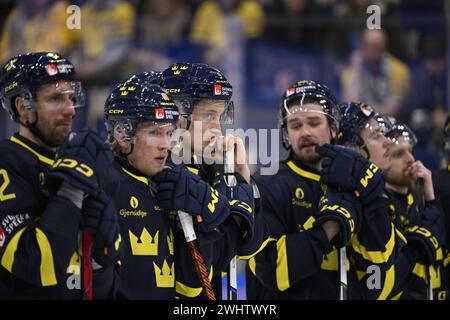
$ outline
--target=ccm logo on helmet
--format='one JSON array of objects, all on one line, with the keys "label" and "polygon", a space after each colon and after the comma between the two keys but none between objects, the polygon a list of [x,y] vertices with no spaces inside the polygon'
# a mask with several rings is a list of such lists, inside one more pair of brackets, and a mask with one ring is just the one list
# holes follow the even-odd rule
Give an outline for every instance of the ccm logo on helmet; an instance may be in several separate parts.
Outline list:
[{"label": "ccm logo on helmet", "polygon": [[110,114],[123,114],[124,112],[124,110],[120,109],[111,109],[107,112]]}]

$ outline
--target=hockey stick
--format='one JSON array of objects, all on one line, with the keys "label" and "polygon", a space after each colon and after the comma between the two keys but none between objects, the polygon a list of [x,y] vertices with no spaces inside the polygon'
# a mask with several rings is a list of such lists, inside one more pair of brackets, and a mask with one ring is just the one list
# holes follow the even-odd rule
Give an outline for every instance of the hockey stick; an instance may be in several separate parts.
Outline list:
[{"label": "hockey stick", "polygon": [[92,300],[93,298],[92,270],[91,254],[92,252],[93,242],[92,233],[88,231],[84,231],[82,234],[82,256],[83,266],[82,270],[83,290],[83,300]]},{"label": "hockey stick", "polygon": [[179,210],[178,213],[179,218],[191,256],[194,262],[194,267],[199,280],[202,286],[205,297],[209,300],[216,300],[216,298],[211,284],[203,257],[199,249],[196,239],[196,234],[193,225],[192,216],[185,212]]},{"label": "hockey stick", "polygon": [[339,263],[340,283],[340,300],[347,300],[347,291],[348,283],[347,278],[346,263],[347,257],[346,252],[346,248],[344,245],[343,247],[339,249]]},{"label": "hockey stick", "polygon": [[[225,152],[224,170],[226,185],[227,183],[229,194],[226,196],[230,199],[234,198],[233,197],[233,189],[237,184],[236,177],[232,174],[234,174],[234,149],[230,149]],[[228,267],[227,284],[227,300],[237,300],[237,260],[235,255],[230,262]]]},{"label": "hockey stick", "polygon": [[[424,192],[424,179],[422,178],[418,178],[416,183],[416,187],[418,195],[417,203],[420,214],[422,214],[425,209]],[[432,284],[431,271],[432,266],[428,266],[427,265],[425,274],[427,287],[427,300],[434,300]]]}]

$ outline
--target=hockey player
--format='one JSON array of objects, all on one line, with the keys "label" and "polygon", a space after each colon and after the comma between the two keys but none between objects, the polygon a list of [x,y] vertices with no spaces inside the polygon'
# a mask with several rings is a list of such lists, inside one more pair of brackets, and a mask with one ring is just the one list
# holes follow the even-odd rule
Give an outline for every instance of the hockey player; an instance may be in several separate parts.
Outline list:
[{"label": "hockey player", "polygon": [[[279,122],[283,146],[290,151],[288,158],[280,163],[280,171],[273,176],[260,176],[256,178],[261,194],[263,217],[271,232],[269,242],[258,254],[249,261],[247,276],[247,296],[251,299],[339,299],[338,248],[347,244],[350,239],[358,229],[361,206],[352,192],[342,192],[334,188],[327,188],[324,195],[320,181],[321,155],[316,152],[316,146],[328,144],[336,140],[339,128],[339,111],[334,97],[326,86],[320,83],[306,80],[295,83],[288,88],[282,98]],[[349,286],[348,290],[349,298],[354,299],[359,297],[356,273],[348,273]]]},{"label": "hockey player", "polygon": [[[103,298],[111,297],[114,281],[113,265],[104,263],[106,257],[112,262],[119,252],[109,247],[118,233],[117,224],[108,224],[112,237],[105,238],[105,230],[100,228],[110,217],[102,210],[91,211],[96,223],[82,219],[83,198],[88,195],[96,196],[101,180],[101,168],[108,166],[109,153],[105,144],[92,131],[83,131],[66,138],[71,130],[75,109],[82,104],[82,93],[80,83],[75,80],[74,66],[62,56],[52,52],[25,53],[10,59],[0,69],[0,96],[2,106],[19,125],[19,132],[0,144],[0,299],[81,299],[83,294],[80,277],[81,261],[78,245],[79,224],[94,232],[96,237],[105,239],[101,245],[97,243],[98,253],[95,257],[103,263],[101,272],[94,273],[94,282],[101,285],[94,288],[94,297]],[[109,248],[109,257],[103,252]]]},{"label": "hockey player", "polygon": [[[237,180],[237,186],[224,192],[231,200],[239,198],[239,194],[253,192],[251,187],[256,188],[255,184],[251,181],[250,170],[246,158],[246,152],[242,139],[231,135],[221,135],[225,124],[231,124],[233,120],[232,86],[219,70],[205,64],[193,63],[175,63],[162,72],[163,78],[163,86],[168,92],[180,108],[180,127],[185,130],[190,138],[184,139],[179,151],[173,154],[174,158],[178,157],[177,162],[187,167],[189,171],[199,175],[201,179],[214,186],[218,178],[223,180],[224,174],[224,150],[233,150],[235,171],[234,175]],[[253,216],[258,217],[259,207],[259,199],[256,195],[254,206],[252,201],[249,216],[241,220],[242,236],[243,240],[240,246],[236,249],[238,254],[245,258],[249,257],[259,249],[268,234],[263,226],[259,226],[259,219],[255,219],[255,228],[253,228]],[[217,296],[221,297],[221,279],[215,279],[215,290]],[[255,190],[255,194],[259,193]]]},{"label": "hockey player", "polygon": [[[387,177],[386,187],[390,192],[392,203],[389,208],[391,209],[394,223],[397,229],[403,233],[407,233],[409,228],[414,227],[416,220],[423,215],[429,218],[436,217],[434,224],[440,224],[443,230],[444,225],[443,216],[435,197],[431,173],[420,161],[416,161],[412,153],[414,145],[417,143],[417,139],[413,132],[404,124],[396,123],[389,130],[385,135],[393,141],[388,153],[390,161],[390,168]],[[438,290],[443,289],[443,285],[441,277],[443,257],[441,243],[436,256],[436,262],[431,267],[424,265],[422,260],[416,263],[400,299],[427,299],[428,290],[427,286],[430,276],[433,289]],[[419,189],[417,181],[423,179],[423,192]]]},{"label": "hockey player", "polygon": [[226,186],[217,177],[215,189],[184,168],[174,167],[166,168],[166,162],[170,155],[172,134],[176,128],[179,117],[178,108],[163,89],[158,85],[160,76],[156,73],[147,73],[134,76],[124,83],[116,87],[106,101],[104,117],[108,132],[108,140],[116,157],[113,165],[114,169],[105,186],[105,191],[116,200],[122,236],[125,243],[125,254],[122,263],[119,297],[131,299],[167,299],[200,297],[202,290],[196,276],[193,263],[182,231],[177,223],[177,209],[200,217],[195,226],[199,243],[210,277],[226,265],[232,254],[232,249],[240,239],[240,230],[236,221],[249,214],[247,210],[252,210],[250,196],[241,195],[242,202],[231,203],[217,191]]},{"label": "hockey player", "polygon": [[[447,291],[450,287],[450,201],[447,199],[450,199],[450,124],[450,114],[449,114],[445,123],[443,133],[443,148],[445,164],[444,168],[436,170],[433,174],[433,180],[435,192],[443,210],[445,219],[446,241],[444,251],[444,259],[443,263],[445,269],[446,287]],[[449,299],[449,296],[442,296],[443,299]]]},{"label": "hockey player", "polygon": [[[340,105],[342,116],[339,142],[352,150],[346,149],[337,150],[333,145],[326,148],[333,150],[319,150],[321,154],[331,158],[331,162],[323,163],[322,174],[322,182],[349,190],[354,190],[363,205],[363,217],[360,230],[350,241],[351,248],[350,253],[360,281],[369,283],[370,270],[376,267],[381,273],[376,272],[381,276],[381,285],[377,286],[372,285],[364,287],[364,297],[370,299],[397,299],[407,284],[415,263],[425,255],[433,263],[436,257],[438,247],[434,245],[440,237],[440,231],[433,228],[431,232],[423,232],[423,228],[429,228],[435,220],[420,217],[414,221],[414,227],[408,228],[403,235],[396,227],[392,219],[390,206],[391,202],[390,195],[385,189],[385,177],[390,168],[389,148],[393,143],[385,137],[386,127],[386,122],[377,121],[379,117],[371,107],[361,102],[353,102]],[[375,197],[367,197],[367,192],[371,190],[378,190]],[[372,163],[369,167],[360,165],[367,157]],[[362,176],[357,179],[347,179],[356,173]]]}]

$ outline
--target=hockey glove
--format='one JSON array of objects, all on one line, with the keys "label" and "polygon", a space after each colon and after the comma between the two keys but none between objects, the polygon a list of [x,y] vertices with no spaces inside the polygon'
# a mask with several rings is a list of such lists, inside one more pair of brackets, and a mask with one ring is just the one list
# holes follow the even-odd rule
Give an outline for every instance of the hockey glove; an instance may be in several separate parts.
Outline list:
[{"label": "hockey glove", "polygon": [[94,237],[94,249],[93,256],[94,260],[104,268],[109,266],[120,258],[122,253],[123,247],[119,230],[118,217],[118,213],[114,201],[110,198],[101,190],[96,197],[91,196],[86,199],[83,207],[81,225],[83,231],[89,231],[93,233]]},{"label": "hockey glove", "polygon": [[215,178],[213,186],[219,193],[227,196],[229,203],[231,214],[239,217],[241,221],[240,226],[242,233],[243,245],[253,238],[254,220],[254,214],[255,206],[253,194],[253,189],[239,173],[232,174],[236,177],[237,185],[233,187],[228,187],[225,181],[225,176],[222,175]]},{"label": "hockey glove", "polygon": [[316,151],[321,155],[327,158],[322,161],[321,182],[327,185],[338,188],[342,188],[351,192],[356,191],[359,195],[363,204],[370,203],[383,192],[385,183],[383,175],[380,169],[375,165],[356,152],[347,148],[340,146],[325,144],[326,145],[316,147]]},{"label": "hockey glove", "polygon": [[199,231],[207,232],[211,231],[220,225],[230,215],[230,210],[227,198],[196,175],[183,168],[176,167],[174,168],[167,168],[156,175],[152,178],[156,185],[157,193],[156,197],[161,208],[168,210],[181,210],[192,215],[197,215],[201,216],[201,222],[197,223]]},{"label": "hockey glove", "polygon": [[362,209],[361,203],[357,199],[355,195],[351,192],[343,191],[345,192],[339,192],[332,188],[327,188],[327,190],[320,200],[319,203],[319,213],[316,219],[316,225],[321,225],[325,222],[331,220],[338,222],[340,226],[340,232],[333,240],[334,244],[339,248],[345,246],[348,242],[353,234],[357,233],[361,219]]},{"label": "hockey glove", "polygon": [[445,235],[445,226],[442,218],[442,214],[438,206],[428,204],[422,214],[419,214],[410,221],[410,225],[406,227],[404,234],[408,241],[414,244],[419,245],[423,252],[424,256],[425,264],[429,265],[433,265],[437,259],[437,253],[443,244]]},{"label": "hockey glove", "polygon": [[108,147],[95,132],[89,129],[84,129],[79,132],[70,134],[63,144],[58,150],[54,164],[49,174],[49,180],[51,187],[57,190],[61,182],[65,181],[74,188],[79,189],[87,193],[95,195],[99,187],[99,178],[104,171],[109,167],[112,161],[112,156]]}]

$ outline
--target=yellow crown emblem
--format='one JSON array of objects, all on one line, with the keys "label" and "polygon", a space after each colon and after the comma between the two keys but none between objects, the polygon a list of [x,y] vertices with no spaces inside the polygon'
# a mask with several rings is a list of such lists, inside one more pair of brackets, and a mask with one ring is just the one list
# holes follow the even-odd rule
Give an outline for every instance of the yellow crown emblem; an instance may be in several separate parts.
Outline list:
[{"label": "yellow crown emblem", "polygon": [[181,66],[180,69],[183,70],[187,70],[188,68],[188,66]]},{"label": "yellow crown emblem", "polygon": [[152,237],[145,227],[144,227],[139,239],[137,236],[136,236],[129,230],[130,243],[133,255],[150,256],[157,256],[158,254],[159,231],[156,232],[154,237]]},{"label": "yellow crown emblem", "polygon": [[169,266],[165,258],[164,260],[162,268],[161,270],[155,262],[153,262],[153,263],[155,274],[156,283],[157,287],[163,288],[167,288],[174,287],[175,280],[175,276],[174,263],[172,262],[170,269]]},{"label": "yellow crown emblem", "polygon": [[182,72],[180,70],[176,70],[175,72],[174,70],[174,75],[178,75]]}]

